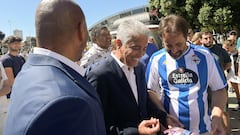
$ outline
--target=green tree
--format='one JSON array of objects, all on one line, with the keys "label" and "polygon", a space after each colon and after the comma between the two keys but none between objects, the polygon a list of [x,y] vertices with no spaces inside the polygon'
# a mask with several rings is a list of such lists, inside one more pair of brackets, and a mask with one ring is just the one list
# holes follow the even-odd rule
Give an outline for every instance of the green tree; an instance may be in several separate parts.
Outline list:
[{"label": "green tree", "polygon": [[203,8],[200,8],[199,12],[198,17],[197,17],[199,22],[204,28],[213,29],[214,23],[214,21],[212,17],[213,17],[212,12],[212,8],[209,4],[205,3],[204,4],[202,7]]},{"label": "green tree", "polygon": [[217,30],[221,32],[219,33],[224,33],[222,32],[229,30],[227,29],[231,29],[228,27],[232,24],[230,24],[232,21],[232,16],[233,18],[232,11],[231,12],[230,7],[222,7],[224,8],[220,8],[215,11],[213,16],[213,20],[215,21],[217,28],[220,28]]},{"label": "green tree", "polygon": [[202,5],[201,2],[202,1],[196,0],[186,0],[185,6],[184,6],[186,13],[185,17],[189,22],[193,28],[198,29],[200,29],[200,24],[198,20],[199,19],[196,19],[199,13],[199,12],[200,11],[195,9],[200,9]]},{"label": "green tree", "polygon": [[182,16],[186,19],[187,19],[189,23],[193,29],[200,29],[204,28],[213,29],[219,33],[223,33],[228,31],[232,29],[239,29],[240,25],[239,20],[240,22],[240,9],[239,11],[240,0],[210,0],[212,1],[206,0],[149,0],[149,6],[154,6],[154,7],[159,9],[160,15],[161,13],[164,17],[170,14],[177,14]]},{"label": "green tree", "polygon": [[176,0],[160,0],[160,11],[159,9],[160,13],[162,13],[165,17],[167,15],[175,12],[174,8],[176,7]]},{"label": "green tree", "polygon": [[232,13],[229,6],[229,1],[215,0],[211,0],[213,1],[205,1],[204,0],[203,5],[200,9],[198,16],[198,20],[200,23],[202,27],[207,28],[211,30],[214,30],[220,33],[224,33],[230,30],[231,29],[230,27],[232,23]]}]

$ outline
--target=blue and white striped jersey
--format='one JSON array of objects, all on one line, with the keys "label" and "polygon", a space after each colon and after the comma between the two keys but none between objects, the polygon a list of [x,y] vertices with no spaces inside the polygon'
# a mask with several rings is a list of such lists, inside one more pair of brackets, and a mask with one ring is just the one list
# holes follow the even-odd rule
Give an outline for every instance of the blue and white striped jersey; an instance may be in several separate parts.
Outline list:
[{"label": "blue and white striped jersey", "polygon": [[166,110],[171,114],[177,117],[184,124],[185,128],[193,132],[198,133],[204,133],[210,131],[211,126],[210,113],[208,106],[207,95],[208,97],[207,91],[208,85],[212,91],[215,91],[224,88],[227,84],[223,74],[219,65],[212,55],[208,49],[203,47],[190,44],[186,52],[178,59],[174,59],[167,53],[166,49],[162,49],[152,55],[146,70],[146,78],[148,89],[155,90],[160,96],[160,98],[163,103]]}]

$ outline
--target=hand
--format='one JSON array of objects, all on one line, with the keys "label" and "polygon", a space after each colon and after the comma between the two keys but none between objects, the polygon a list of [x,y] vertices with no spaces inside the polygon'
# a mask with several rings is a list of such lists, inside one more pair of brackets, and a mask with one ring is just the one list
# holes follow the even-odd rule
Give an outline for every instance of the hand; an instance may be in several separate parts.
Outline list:
[{"label": "hand", "polygon": [[167,124],[169,128],[169,126],[173,127],[177,127],[184,128],[184,126],[178,119],[173,116],[169,114],[167,116]]},{"label": "hand", "polygon": [[225,133],[223,122],[222,117],[214,116],[213,118],[212,116],[212,121],[211,125],[212,131],[211,129],[212,135],[226,135],[226,131]]},{"label": "hand", "polygon": [[150,120],[144,120],[139,124],[138,129],[139,135],[153,135],[157,134],[158,131],[159,133],[160,129],[160,124],[159,120],[155,118],[151,118]]}]

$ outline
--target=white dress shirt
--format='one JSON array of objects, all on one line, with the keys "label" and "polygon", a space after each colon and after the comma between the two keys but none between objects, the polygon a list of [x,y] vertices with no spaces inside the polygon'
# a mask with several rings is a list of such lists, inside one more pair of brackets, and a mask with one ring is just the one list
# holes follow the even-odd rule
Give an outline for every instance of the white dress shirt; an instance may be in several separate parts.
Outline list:
[{"label": "white dress shirt", "polygon": [[123,71],[127,79],[133,93],[136,101],[138,104],[138,93],[136,81],[136,77],[134,73],[134,68],[131,68],[126,65],[123,63],[118,59],[116,57],[112,52],[111,55],[117,62]]},{"label": "white dress shirt", "polygon": [[49,56],[54,58],[58,60],[67,65],[73,69],[81,75],[84,76],[85,72],[85,70],[76,63],[69,59],[64,56],[50,50],[42,48],[35,47],[33,50],[34,55],[35,54],[39,54]]}]

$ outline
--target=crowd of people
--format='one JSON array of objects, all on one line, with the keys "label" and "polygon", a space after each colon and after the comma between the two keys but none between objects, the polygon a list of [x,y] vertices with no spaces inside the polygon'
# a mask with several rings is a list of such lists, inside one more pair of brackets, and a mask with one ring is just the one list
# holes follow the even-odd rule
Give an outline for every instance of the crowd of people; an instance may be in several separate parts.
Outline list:
[{"label": "crowd of people", "polygon": [[0,31],[0,44],[4,41],[7,45],[9,52],[0,57],[0,95],[10,101],[3,133],[7,135],[50,135],[54,134],[71,135],[154,135],[160,134],[175,135],[230,135],[230,129],[227,98],[227,89],[235,92],[239,106],[235,110],[240,111],[240,63],[238,40],[238,33],[234,30],[230,31],[226,40],[220,44],[215,41],[211,31],[205,30],[194,32],[183,17],[176,15],[169,15],[161,19],[159,26],[159,35],[162,41],[163,48],[159,48],[149,30],[142,22],[129,19],[120,23],[117,30],[117,34],[114,40],[114,50],[112,46],[112,37],[107,26],[98,26],[91,31],[90,35],[93,45],[88,51],[84,51],[89,37],[84,13],[79,5],[73,1],[65,0],[42,0],[37,8],[35,16],[35,24],[37,45],[25,60],[19,53],[22,39],[15,36],[9,36],[4,40],[5,34]]}]

